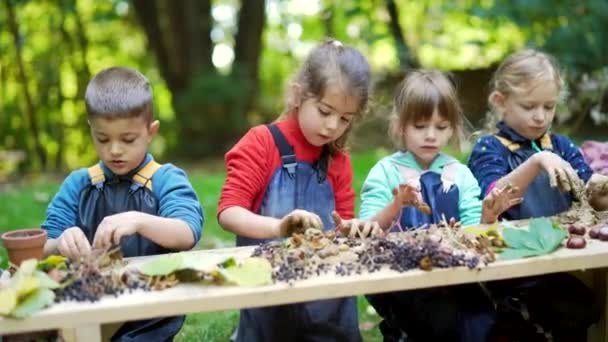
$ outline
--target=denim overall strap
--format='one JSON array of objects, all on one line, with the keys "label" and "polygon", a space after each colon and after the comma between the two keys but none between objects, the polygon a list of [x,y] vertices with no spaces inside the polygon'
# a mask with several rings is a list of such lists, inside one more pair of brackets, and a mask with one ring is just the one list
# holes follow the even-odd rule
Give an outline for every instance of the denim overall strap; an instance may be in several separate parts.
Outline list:
[{"label": "denim overall strap", "polygon": [[[537,175],[533,181],[529,184],[521,204],[513,207],[504,213],[503,217],[510,220],[531,218],[536,217],[551,216],[569,209],[572,203],[572,198],[571,194],[562,192],[558,189],[550,186],[550,180],[548,174],[543,171]],[[501,143],[512,152],[507,159],[509,167],[509,172],[513,170],[531,157],[536,152],[532,147],[528,147],[513,143],[505,137],[496,136]],[[551,145],[546,143],[547,137],[541,140],[541,147],[546,150],[551,148]],[[546,133],[545,137],[550,136]]]},{"label": "denim overall strap", "polygon": [[[241,310],[240,321],[236,341],[338,341],[360,341],[361,337],[359,332],[356,301],[354,297],[342,298]],[[292,147],[282,145],[287,143],[283,135],[274,125],[269,125],[270,129],[281,154],[284,165],[277,169],[271,177],[259,211],[259,215],[281,218],[295,209],[303,209],[320,215],[326,229],[334,228],[330,213],[335,209],[335,195],[326,177],[327,169],[327,162],[319,161],[313,165],[307,162],[296,160],[295,165],[286,167],[285,164],[291,164]],[[238,236],[237,241],[238,246],[262,243],[267,241],[246,238]]]},{"label": "denim overall strap", "polygon": [[277,126],[272,124],[266,125],[270,131],[276,144],[279,151],[282,162],[282,167],[286,169],[288,173],[291,177],[295,176],[295,171],[297,164],[295,153],[292,146],[289,144],[284,136]]},{"label": "denim overall strap", "polygon": [[[128,211],[138,211],[154,215],[158,214],[158,201],[153,194],[150,181],[144,181],[151,178],[161,165],[154,162],[158,167],[145,168],[147,165],[134,175],[127,177],[114,177],[107,180],[99,164],[88,169],[91,182],[91,186],[85,189],[82,193],[79,201],[77,226],[82,229],[91,244],[93,240],[98,226],[105,217]],[[169,252],[165,248],[140,235],[136,234],[125,238],[121,244],[121,248],[124,256],[128,257],[159,254]],[[144,180],[143,184],[137,180]]]},{"label": "denim overall strap", "polygon": [[[459,220],[460,218],[458,205],[459,201],[459,190],[455,183],[455,162],[444,167],[441,174],[431,171],[426,171],[421,173],[417,171],[402,165],[397,165],[399,170],[403,177],[411,184],[416,186],[420,186],[422,198],[431,208],[431,214],[425,214],[416,208],[412,207],[403,207],[398,219],[401,229],[412,228],[416,228],[425,225],[436,224],[445,218],[448,222],[452,218]],[[391,231],[398,231],[400,227],[393,227]]]},{"label": "denim overall strap", "polygon": [[[156,215],[158,211],[158,201],[154,196],[152,190],[152,176],[162,165],[152,160],[130,178],[116,177],[107,180],[99,163],[88,169],[91,186],[83,191],[80,199],[78,225],[84,232],[91,244],[99,224],[106,216],[133,210]],[[180,316],[167,317],[125,322],[111,338],[111,341],[128,342],[143,341],[170,341],[180,331],[186,316]],[[169,251],[141,235],[133,235],[124,238],[121,244],[121,249],[125,257],[149,255],[164,253]]]}]

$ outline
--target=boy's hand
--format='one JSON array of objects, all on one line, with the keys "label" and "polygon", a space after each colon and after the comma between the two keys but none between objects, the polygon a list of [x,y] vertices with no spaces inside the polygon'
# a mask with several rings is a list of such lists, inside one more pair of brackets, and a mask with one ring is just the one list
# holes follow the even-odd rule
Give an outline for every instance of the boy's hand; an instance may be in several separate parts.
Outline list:
[{"label": "boy's hand", "polygon": [[576,172],[569,163],[554,153],[547,151],[543,151],[534,155],[540,166],[549,175],[551,187],[556,187],[563,192],[567,192],[576,191],[583,188],[583,183]]},{"label": "boy's hand", "polygon": [[421,193],[420,188],[409,183],[405,184],[400,184],[398,188],[393,188],[392,192],[394,197],[394,201],[401,207],[408,206],[414,206],[425,214],[430,214],[431,210],[429,206],[423,201]]},{"label": "boy's hand", "polygon": [[515,205],[519,204],[523,201],[523,197],[515,197],[518,192],[519,192],[518,187],[508,184],[501,188],[496,187],[483,199],[482,216],[482,223],[494,223],[502,213]]},{"label": "boy's hand", "polygon": [[121,238],[127,236],[137,233],[141,227],[142,216],[147,214],[135,211],[129,211],[105,217],[99,225],[96,232],[93,243],[93,248],[100,249],[107,249],[114,245],[120,244]]},{"label": "boy's hand", "polygon": [[332,212],[332,217],[335,223],[335,230],[344,235],[348,235],[350,237],[357,238],[355,237],[365,238],[369,236],[376,236],[383,235],[384,231],[380,227],[378,222],[372,221],[366,221],[357,219],[343,220],[336,211]]},{"label": "boy's hand", "polygon": [[73,260],[77,260],[82,256],[86,255],[91,252],[91,247],[87,238],[82,230],[78,227],[72,227],[63,231],[63,232],[57,239],[57,249],[61,255],[63,255]]},{"label": "boy's hand", "polygon": [[303,233],[306,229],[311,228],[315,228],[323,231],[323,225],[322,221],[319,216],[311,212],[304,210],[296,209],[287,215],[283,217],[279,223],[278,229],[280,237],[288,237],[296,233]]}]

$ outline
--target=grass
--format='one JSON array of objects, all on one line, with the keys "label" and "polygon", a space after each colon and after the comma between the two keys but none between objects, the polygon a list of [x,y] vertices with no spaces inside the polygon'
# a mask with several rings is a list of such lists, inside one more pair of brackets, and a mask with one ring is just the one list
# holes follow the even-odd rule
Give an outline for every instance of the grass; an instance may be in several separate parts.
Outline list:
[{"label": "grass", "polygon": [[[41,177],[23,184],[4,185],[0,190],[0,232],[23,228],[39,227],[45,216],[46,207],[61,184],[61,178]],[[201,240],[199,247],[205,249],[234,245],[234,235],[221,229],[215,218],[219,194],[224,181],[225,174],[222,168],[212,164],[189,168],[189,176],[193,186],[197,193],[204,209],[206,219]],[[190,314],[177,338],[177,341],[227,341],[238,323],[238,311],[226,311],[222,312]],[[386,150],[379,150],[353,154],[354,182],[353,187],[358,193],[369,170],[380,158],[388,153]],[[365,299],[358,296],[359,322],[374,328],[361,330],[365,341],[378,341],[382,339],[377,327],[379,320],[377,315],[368,313],[368,305]],[[4,249],[0,247],[0,260],[6,260]]]}]

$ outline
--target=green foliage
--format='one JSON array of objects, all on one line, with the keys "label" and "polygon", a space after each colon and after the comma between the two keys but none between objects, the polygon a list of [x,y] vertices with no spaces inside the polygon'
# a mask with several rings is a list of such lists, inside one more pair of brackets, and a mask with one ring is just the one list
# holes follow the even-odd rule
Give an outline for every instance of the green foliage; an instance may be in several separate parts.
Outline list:
[{"label": "green foliage", "polygon": [[[527,228],[506,227],[503,231],[503,237],[506,243],[509,247],[504,250],[500,255],[500,259],[504,260],[522,258],[533,256],[544,255],[553,252],[562,242],[567,235],[565,231],[559,227],[555,227],[549,218],[537,218],[531,220]],[[503,223],[503,225],[508,225],[508,223]]]},{"label": "green foliage", "polygon": [[551,53],[572,72],[578,75],[585,73],[590,73],[605,65],[608,52],[608,29],[605,24],[608,20],[608,2],[601,0],[588,0],[575,2],[569,1],[554,1],[549,4],[542,0],[521,0],[515,1],[495,0],[492,6],[477,6],[471,10],[490,24],[499,23],[505,19],[510,20],[520,27],[528,36],[530,45],[541,48]]},{"label": "green foliage", "polygon": [[[0,232],[27,227],[38,227],[43,220],[47,204],[59,187],[61,180],[45,179],[31,180],[27,184],[15,185],[0,192],[0,202],[5,204],[0,207]],[[199,248],[215,248],[219,246],[234,245],[234,235],[224,230],[219,226],[215,217],[219,195],[225,176],[222,166],[215,163],[207,163],[201,168],[191,169],[188,173],[192,184],[203,206],[206,219]],[[178,341],[227,341],[238,324],[238,311],[233,311],[191,314],[187,315],[186,322],[176,339]],[[354,189],[358,193],[367,174],[376,161],[389,152],[384,150],[353,153],[354,183]],[[358,296],[358,302],[360,322],[368,322],[373,325],[378,323],[380,319],[378,315],[370,314],[367,310],[369,305],[363,296]],[[376,325],[372,330],[362,332],[365,341],[380,341],[382,337]],[[0,247],[0,254],[6,251]]]}]

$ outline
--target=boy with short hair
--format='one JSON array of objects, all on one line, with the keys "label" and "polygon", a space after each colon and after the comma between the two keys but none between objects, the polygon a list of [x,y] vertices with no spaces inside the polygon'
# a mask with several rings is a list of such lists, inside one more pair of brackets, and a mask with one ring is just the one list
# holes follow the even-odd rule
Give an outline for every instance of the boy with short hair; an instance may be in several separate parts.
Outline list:
[{"label": "boy with short hair", "polygon": [[[113,245],[120,245],[124,256],[129,257],[167,253],[173,251],[191,249],[200,239],[203,221],[203,213],[199,200],[184,171],[171,164],[157,164],[147,150],[151,141],[158,131],[160,123],[153,119],[153,97],[149,81],[137,70],[121,67],[112,67],[99,72],[88,84],[85,96],[89,124],[96,152],[101,162],[91,167],[76,170],[68,176],[48,207],[46,219],[42,227],[48,231],[49,239],[45,246],[45,254],[61,254],[76,259],[88,253],[94,248],[106,249]],[[125,323],[111,340],[171,340],[183,324],[184,316],[180,316]]]}]

